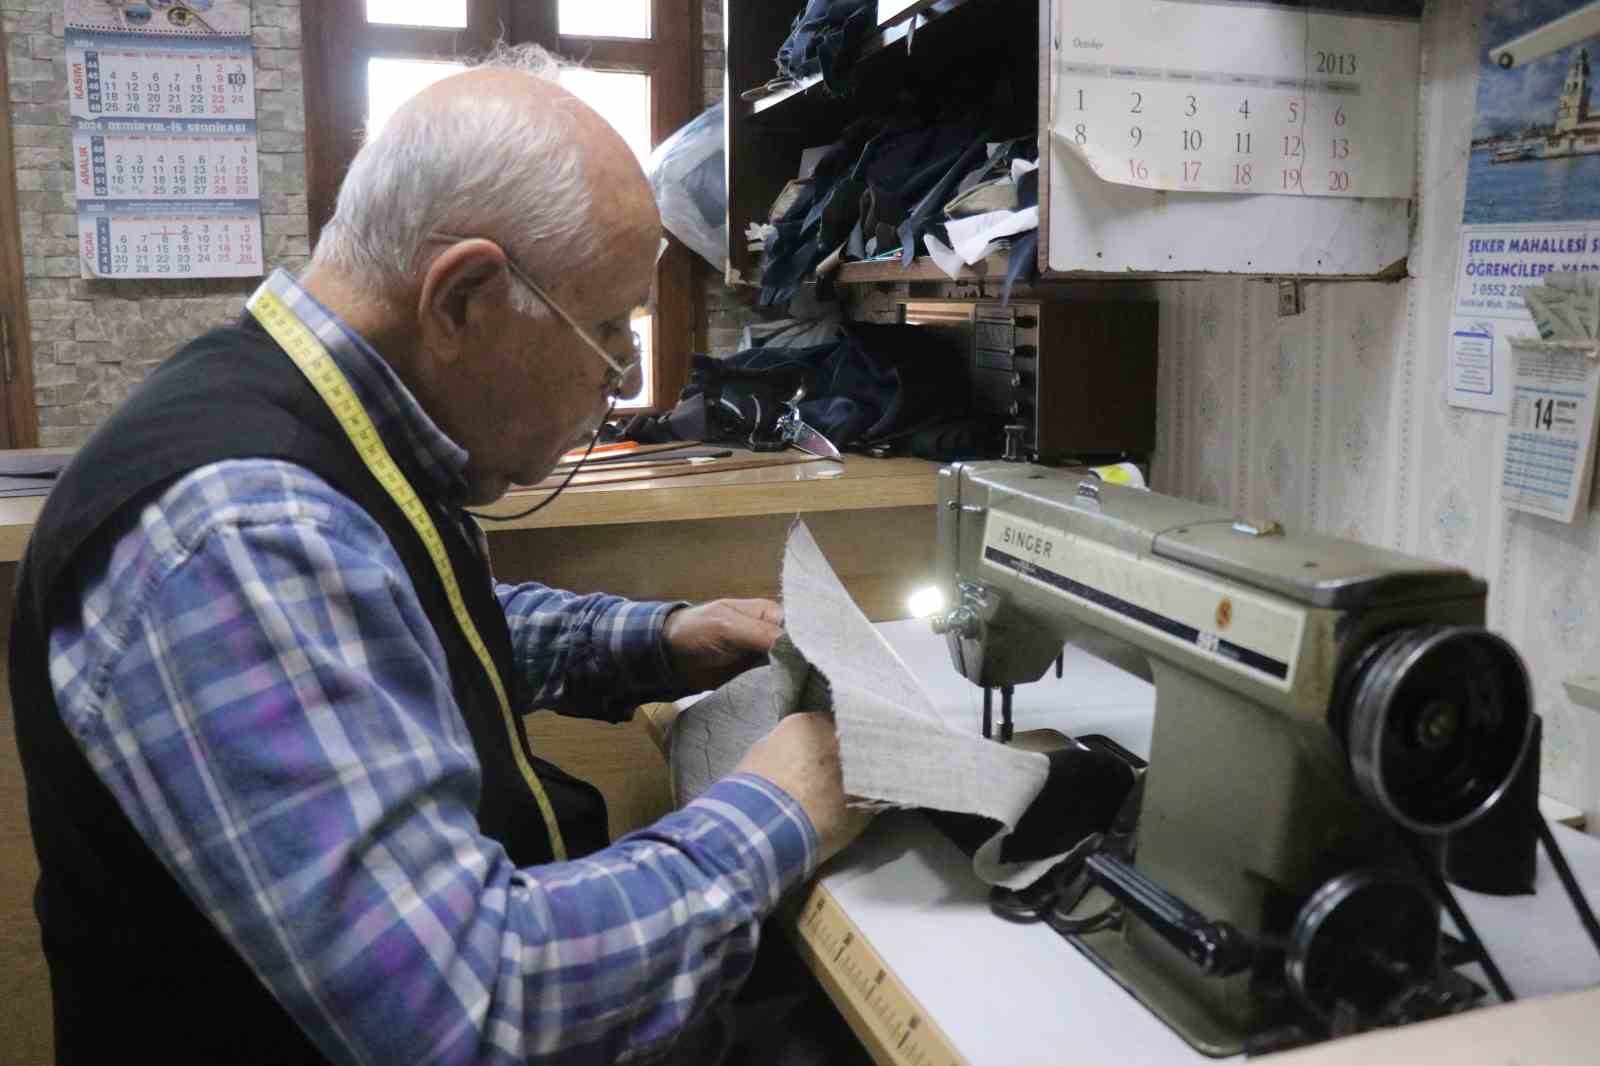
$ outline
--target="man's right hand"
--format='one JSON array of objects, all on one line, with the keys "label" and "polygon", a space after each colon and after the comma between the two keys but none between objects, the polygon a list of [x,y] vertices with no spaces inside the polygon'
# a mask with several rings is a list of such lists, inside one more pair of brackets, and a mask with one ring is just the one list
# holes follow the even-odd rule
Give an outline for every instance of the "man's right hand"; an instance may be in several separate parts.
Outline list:
[{"label": "man's right hand", "polygon": [[852,842],[871,821],[871,813],[847,807],[843,786],[838,740],[831,717],[821,713],[796,713],[782,719],[776,727],[749,750],[735,771],[756,774],[778,786],[799,803],[813,824],[821,847],[821,861],[825,861]]}]

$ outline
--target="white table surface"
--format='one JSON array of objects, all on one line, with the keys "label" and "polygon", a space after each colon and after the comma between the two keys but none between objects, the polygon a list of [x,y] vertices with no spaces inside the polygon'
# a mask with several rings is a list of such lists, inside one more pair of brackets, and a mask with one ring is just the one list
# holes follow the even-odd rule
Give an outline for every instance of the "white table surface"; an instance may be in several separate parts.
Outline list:
[{"label": "white table surface", "polygon": [[[827,887],[867,940],[973,1066],[1043,1064],[1149,1066],[1207,1062],[1047,926],[1011,924],[992,915],[987,906],[987,888],[972,875],[968,859],[916,813],[883,815],[855,846],[837,858],[823,877]],[[1524,998],[1600,985],[1600,956],[1589,943],[1541,851],[1537,897],[1496,898],[1456,892],[1515,991]],[[1154,688],[1084,653],[1069,651],[1064,680],[1047,679],[1015,690],[1014,713],[1017,730],[1052,727],[1075,734],[1102,733],[1142,756],[1149,754]],[[954,672],[941,639],[922,620],[880,624],[879,628],[951,723],[979,732],[982,693]],[[1600,841],[1557,826],[1557,836],[1592,901],[1600,902]]]}]

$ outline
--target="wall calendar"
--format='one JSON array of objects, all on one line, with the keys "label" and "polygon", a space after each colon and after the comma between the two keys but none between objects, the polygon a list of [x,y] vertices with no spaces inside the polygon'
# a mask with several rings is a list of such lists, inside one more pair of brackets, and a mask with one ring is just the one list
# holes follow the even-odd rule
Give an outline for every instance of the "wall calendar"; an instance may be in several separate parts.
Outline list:
[{"label": "wall calendar", "polygon": [[1420,78],[1420,3],[1415,0],[1327,0],[1314,6],[1227,0],[1134,0],[1112,4],[1091,0],[1062,0],[1056,22],[1051,127],[1054,144],[1081,156],[1102,181],[1184,192],[1410,199],[1415,179],[1417,102]]},{"label": "wall calendar", "polygon": [[264,272],[252,45],[249,0],[66,0],[68,89],[73,125],[72,159],[79,216],[80,271],[83,278],[256,277]]}]

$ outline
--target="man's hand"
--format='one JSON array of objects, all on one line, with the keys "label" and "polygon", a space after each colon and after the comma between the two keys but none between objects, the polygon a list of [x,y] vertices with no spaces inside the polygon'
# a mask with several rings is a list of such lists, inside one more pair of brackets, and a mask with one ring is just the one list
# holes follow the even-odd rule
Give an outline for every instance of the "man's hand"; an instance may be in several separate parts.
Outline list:
[{"label": "man's hand", "polygon": [[818,836],[824,862],[852,842],[871,821],[872,814],[846,806],[838,742],[831,716],[819,713],[799,713],[783,718],[773,730],[750,749],[735,771],[758,775],[781,788],[799,804],[810,819]]},{"label": "man's hand", "polygon": [[703,690],[716,688],[747,670],[760,665],[781,633],[783,618],[782,608],[773,601],[761,599],[726,599],[677,610],[669,614],[663,629],[663,640],[679,678],[685,686]]}]

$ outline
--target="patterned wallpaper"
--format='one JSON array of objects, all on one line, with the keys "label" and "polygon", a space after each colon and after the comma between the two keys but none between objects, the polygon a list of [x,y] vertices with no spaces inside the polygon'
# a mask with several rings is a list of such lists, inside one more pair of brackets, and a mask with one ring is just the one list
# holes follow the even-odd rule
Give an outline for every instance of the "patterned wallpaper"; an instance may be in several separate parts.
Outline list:
[{"label": "patterned wallpaper", "polygon": [[1571,526],[1509,511],[1496,500],[1503,417],[1453,408],[1446,403],[1446,336],[1476,78],[1477,26],[1452,3],[1434,4],[1425,27],[1425,69],[1418,225],[1409,280],[1397,283],[1326,283],[1309,285],[1304,314],[1278,319],[1274,285],[1251,281],[1217,280],[1161,284],[1161,379],[1155,488],[1305,528],[1461,564],[1490,582],[1489,625],[1513,641],[1529,665],[1545,727],[1544,791],[1600,817],[1600,722],[1567,699],[1561,680],[1600,665],[1600,512],[1594,507]]}]

